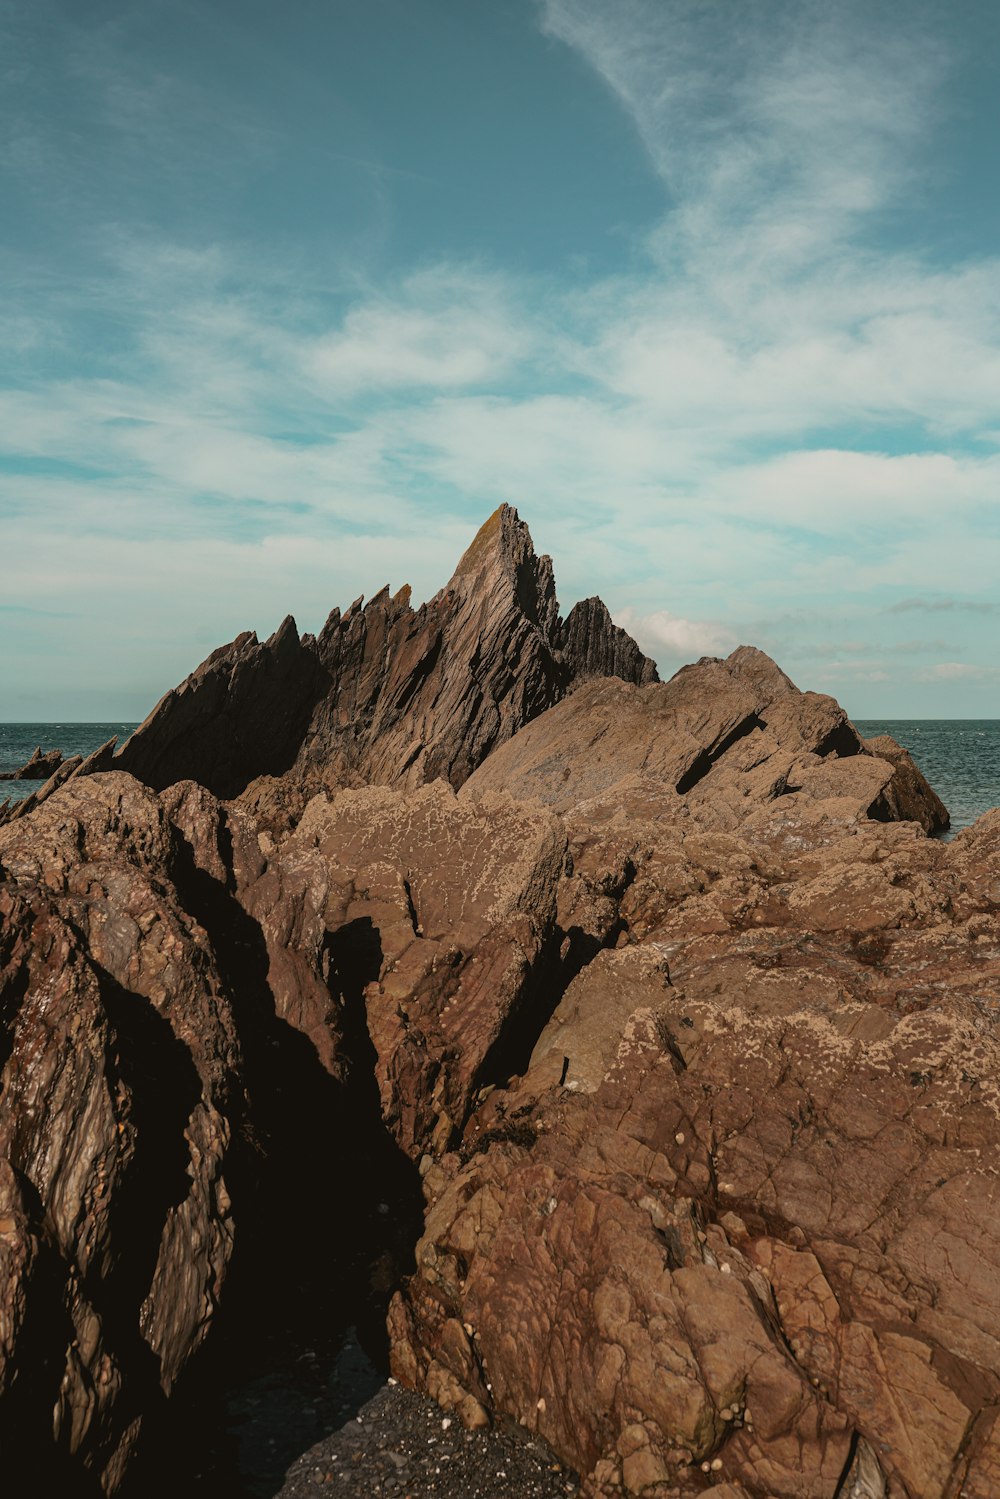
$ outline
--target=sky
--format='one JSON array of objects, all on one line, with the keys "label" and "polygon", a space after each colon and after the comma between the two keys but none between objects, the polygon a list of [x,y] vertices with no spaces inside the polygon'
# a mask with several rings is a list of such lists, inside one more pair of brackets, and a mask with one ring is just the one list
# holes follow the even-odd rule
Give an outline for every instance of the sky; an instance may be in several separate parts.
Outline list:
[{"label": "sky", "polygon": [[854,717],[1000,717],[1000,8],[991,0],[866,0],[284,0],[0,0],[0,720],[137,720],[215,646],[248,627],[268,635],[287,612],[314,631],[332,607],[409,581],[418,601],[442,587],[479,523],[503,500],[514,504],[554,563],[561,607],[597,592],[668,675],[687,661],[752,642],[772,654],[800,686],[834,694]]}]

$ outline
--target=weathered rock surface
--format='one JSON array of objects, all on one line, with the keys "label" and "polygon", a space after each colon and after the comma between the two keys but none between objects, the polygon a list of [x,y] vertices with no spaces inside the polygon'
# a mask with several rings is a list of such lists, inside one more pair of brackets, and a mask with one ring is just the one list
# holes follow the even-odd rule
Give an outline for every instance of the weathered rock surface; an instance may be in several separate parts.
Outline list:
[{"label": "weathered rock surface", "polygon": [[461,804],[447,783],[439,781],[408,794],[379,786],[314,798],[297,828],[240,896],[267,936],[271,983],[280,1016],[310,1037],[325,1065],[337,1072],[337,1037],[345,1026],[362,1025],[370,1041],[383,1116],[401,1147],[414,1158],[433,1145],[443,1148],[461,1133],[476,1090],[509,1074],[513,1057],[526,1062],[529,1049],[517,1053],[517,1037],[537,1035],[539,1025],[530,1012],[547,1002],[542,980],[553,981],[558,954],[556,895],[566,848],[562,825],[551,815],[496,795],[476,804]]},{"label": "weathered rock surface", "polygon": [[995,1039],[927,1015],[899,1021],[885,1041],[866,1046],[806,1012],[774,1019],[673,996],[665,986],[659,1004],[638,1009],[625,1026],[616,1063],[592,1095],[551,1092],[520,1117],[521,1138],[500,1143],[443,1173],[418,1252],[419,1275],[394,1311],[398,1370],[458,1406],[469,1398],[522,1419],[603,1486],[615,1479],[631,1494],[669,1483],[682,1493],[701,1493],[706,1471],[775,1499],[838,1495],[859,1433],[871,1447],[889,1494],[942,1498],[995,1473],[988,1440],[997,1404],[997,1186],[987,1142],[996,1136]]},{"label": "weathered rock surface", "polygon": [[257,774],[282,774],[294,761],[316,702],[327,683],[309,636],[302,640],[290,615],[267,641],[260,643],[252,632],[243,632],[231,644],[217,648],[179,687],[168,692],[115,756],[116,767],[127,770],[157,790],[181,780],[195,779],[219,796],[234,796]]},{"label": "weathered rock surface", "polygon": [[538,1041],[523,1083],[489,1098],[469,1125],[461,1153],[447,1156],[425,1179],[429,1209],[415,1276],[392,1309],[395,1370],[470,1420],[497,1409],[539,1431],[599,1494],[702,1494],[713,1478],[754,1499],[831,1499],[849,1492],[926,1499],[991,1492],[998,1480],[994,1429],[1000,1384],[1000,1220],[993,1158],[1000,1121],[996,1084],[1000,990],[1000,814],[992,814],[947,846],[926,838],[917,825],[865,820],[854,797],[780,798],[752,811],[734,832],[662,815],[653,793],[631,819],[607,792],[562,812],[572,835],[560,905],[626,945],[600,952],[571,984]]},{"label": "weathered rock surface", "polygon": [[561,640],[564,659],[571,665],[574,680],[581,681],[591,677],[616,677],[642,686],[659,679],[654,663],[643,655],[636,643],[625,630],[614,625],[601,598],[591,597],[576,604],[568,615],[562,630]]},{"label": "weathered rock surface", "polygon": [[386,588],[363,607],[360,599],[343,614],[334,609],[318,637],[299,637],[291,618],[263,645],[249,633],[213,653],[192,676],[165,697],[117,755],[115,763],[158,789],[184,777],[196,779],[220,796],[235,796],[258,776],[279,776],[295,764],[292,781],[312,788],[366,782],[415,786],[442,776],[457,787],[495,747],[563,696],[574,681],[610,669],[640,681],[656,680],[656,669],[625,632],[614,626],[599,599],[576,606],[564,625],[560,619],[550,558],[536,557],[527,528],[506,504],[486,522],[459,563],[450,583],[417,611],[410,606],[408,587],[391,598]]},{"label": "weathered rock surface", "polygon": [[661,815],[689,816],[707,827],[730,828],[740,825],[754,806],[788,796],[790,813],[797,800],[838,800],[852,804],[854,813],[889,820],[911,818],[931,832],[947,826],[947,812],[906,753],[890,739],[874,741],[879,753],[867,746],[833,698],[798,690],[768,657],[750,647],[741,647],[724,661],[705,659],[680,671],[668,682],[638,687],[611,679],[591,681],[496,751],[468,782],[468,793],[501,788],[520,798],[536,798],[560,811],[598,797],[621,802],[661,800]]}]

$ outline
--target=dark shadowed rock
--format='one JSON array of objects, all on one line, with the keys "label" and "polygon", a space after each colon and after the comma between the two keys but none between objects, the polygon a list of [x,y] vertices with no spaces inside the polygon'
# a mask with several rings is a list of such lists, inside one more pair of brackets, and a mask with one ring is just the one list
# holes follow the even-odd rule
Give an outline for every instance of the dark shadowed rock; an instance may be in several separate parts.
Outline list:
[{"label": "dark shadowed rock", "polygon": [[888,821],[897,820],[902,817],[918,821],[930,833],[948,829],[950,819],[946,807],[924,778],[907,750],[898,744],[891,736],[883,735],[864,741],[866,748],[870,754],[893,765],[895,774],[885,789],[872,814]]},{"label": "dark shadowed rock", "polygon": [[34,1471],[48,1491],[73,1492],[70,1473],[90,1472],[108,1492],[118,1487],[145,1417],[161,1403],[210,1326],[230,1255],[233,1231],[225,1172],[235,1124],[242,1110],[242,1062],[229,1002],[206,932],[186,909],[180,890],[187,866],[183,842],[154,795],[128,775],[81,778],[52,793],[33,814],[0,830],[0,1048],[4,1106],[0,1121],[0,1306],[2,1451],[11,1471]]},{"label": "dark shadowed rock", "polygon": [[337,1073],[337,1038],[345,1026],[363,1026],[373,1050],[372,1061],[384,1118],[402,1149],[416,1159],[428,1148],[443,1149],[460,1136],[478,1088],[508,1075],[516,1036],[538,1034],[532,1009],[542,1012],[555,949],[556,892],[566,850],[562,827],[553,816],[497,796],[477,804],[459,802],[451,788],[440,782],[407,793],[380,787],[346,790],[311,802],[299,825],[240,896],[266,935],[270,957],[269,978],[280,1016],[309,1037],[326,1067]]},{"label": "dark shadowed rock", "polygon": [[326,684],[311,637],[301,640],[291,617],[263,644],[250,631],[212,653],[182,685],[167,694],[114,757],[115,767],[129,772],[157,790],[180,780],[195,779],[219,796],[234,796],[257,774],[280,774],[292,765],[316,701]]},{"label": "dark shadowed rock", "polygon": [[642,654],[637,644],[625,630],[614,625],[601,598],[593,597],[576,604],[569,613],[562,631],[562,648],[564,657],[571,667],[575,680],[585,680],[590,677],[616,677],[641,685],[657,681],[658,676],[654,663]]}]

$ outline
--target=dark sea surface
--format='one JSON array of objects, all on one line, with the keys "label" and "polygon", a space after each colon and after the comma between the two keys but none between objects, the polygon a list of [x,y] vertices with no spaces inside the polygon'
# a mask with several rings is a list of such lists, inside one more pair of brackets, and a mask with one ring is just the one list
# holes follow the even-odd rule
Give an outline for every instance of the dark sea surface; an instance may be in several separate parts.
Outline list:
[{"label": "dark sea surface", "polygon": [[854,720],[856,728],[866,738],[888,733],[909,751],[918,767],[945,804],[951,816],[951,833],[956,832],[973,822],[985,812],[1000,805],[1000,719],[974,720],[886,720]]},{"label": "dark sea surface", "polygon": [[[59,749],[66,760],[76,755],[86,756],[117,734],[119,747],[136,727],[136,723],[84,723],[62,722],[0,723],[0,772],[15,771],[27,762],[38,745],[44,751]],[[12,782],[0,781],[0,799],[23,800],[45,782],[34,780]]]},{"label": "dark sea surface", "polygon": [[[989,809],[1000,805],[1000,720],[888,720],[857,720],[855,725],[866,738],[888,733],[911,752],[915,761],[950,811],[953,832],[969,824]],[[0,771],[14,770],[27,761],[36,746],[60,749],[65,757],[89,754],[116,733],[121,744],[136,727],[135,723],[0,723]],[[36,781],[0,782],[0,798],[25,798],[42,783]]]}]

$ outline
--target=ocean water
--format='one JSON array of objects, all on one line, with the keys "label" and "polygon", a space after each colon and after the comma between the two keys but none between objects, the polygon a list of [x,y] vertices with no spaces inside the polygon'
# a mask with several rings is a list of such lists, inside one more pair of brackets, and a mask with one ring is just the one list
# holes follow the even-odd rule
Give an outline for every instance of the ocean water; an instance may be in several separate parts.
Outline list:
[{"label": "ocean water", "polygon": [[855,720],[855,726],[866,739],[887,733],[908,750],[919,768],[950,811],[952,834],[972,823],[985,812],[1000,805],[1000,719],[982,720]]},{"label": "ocean water", "polygon": [[[0,772],[15,771],[27,761],[38,745],[44,751],[59,749],[65,759],[76,755],[87,756],[116,734],[120,746],[136,727],[136,723],[40,723],[0,723]],[[45,783],[35,780],[11,782],[0,780],[0,804],[6,799],[22,800]]]},{"label": "ocean water", "polygon": [[[953,832],[973,822],[986,811],[1000,805],[1000,719],[983,720],[857,720],[855,725],[866,738],[887,733],[903,744],[950,811]],[[59,748],[65,757],[89,754],[116,733],[121,745],[137,725],[133,723],[66,723],[0,723],[0,771],[14,770],[27,761],[37,744],[44,750]],[[6,797],[22,800],[42,783],[34,781],[0,782],[0,802]]]}]

